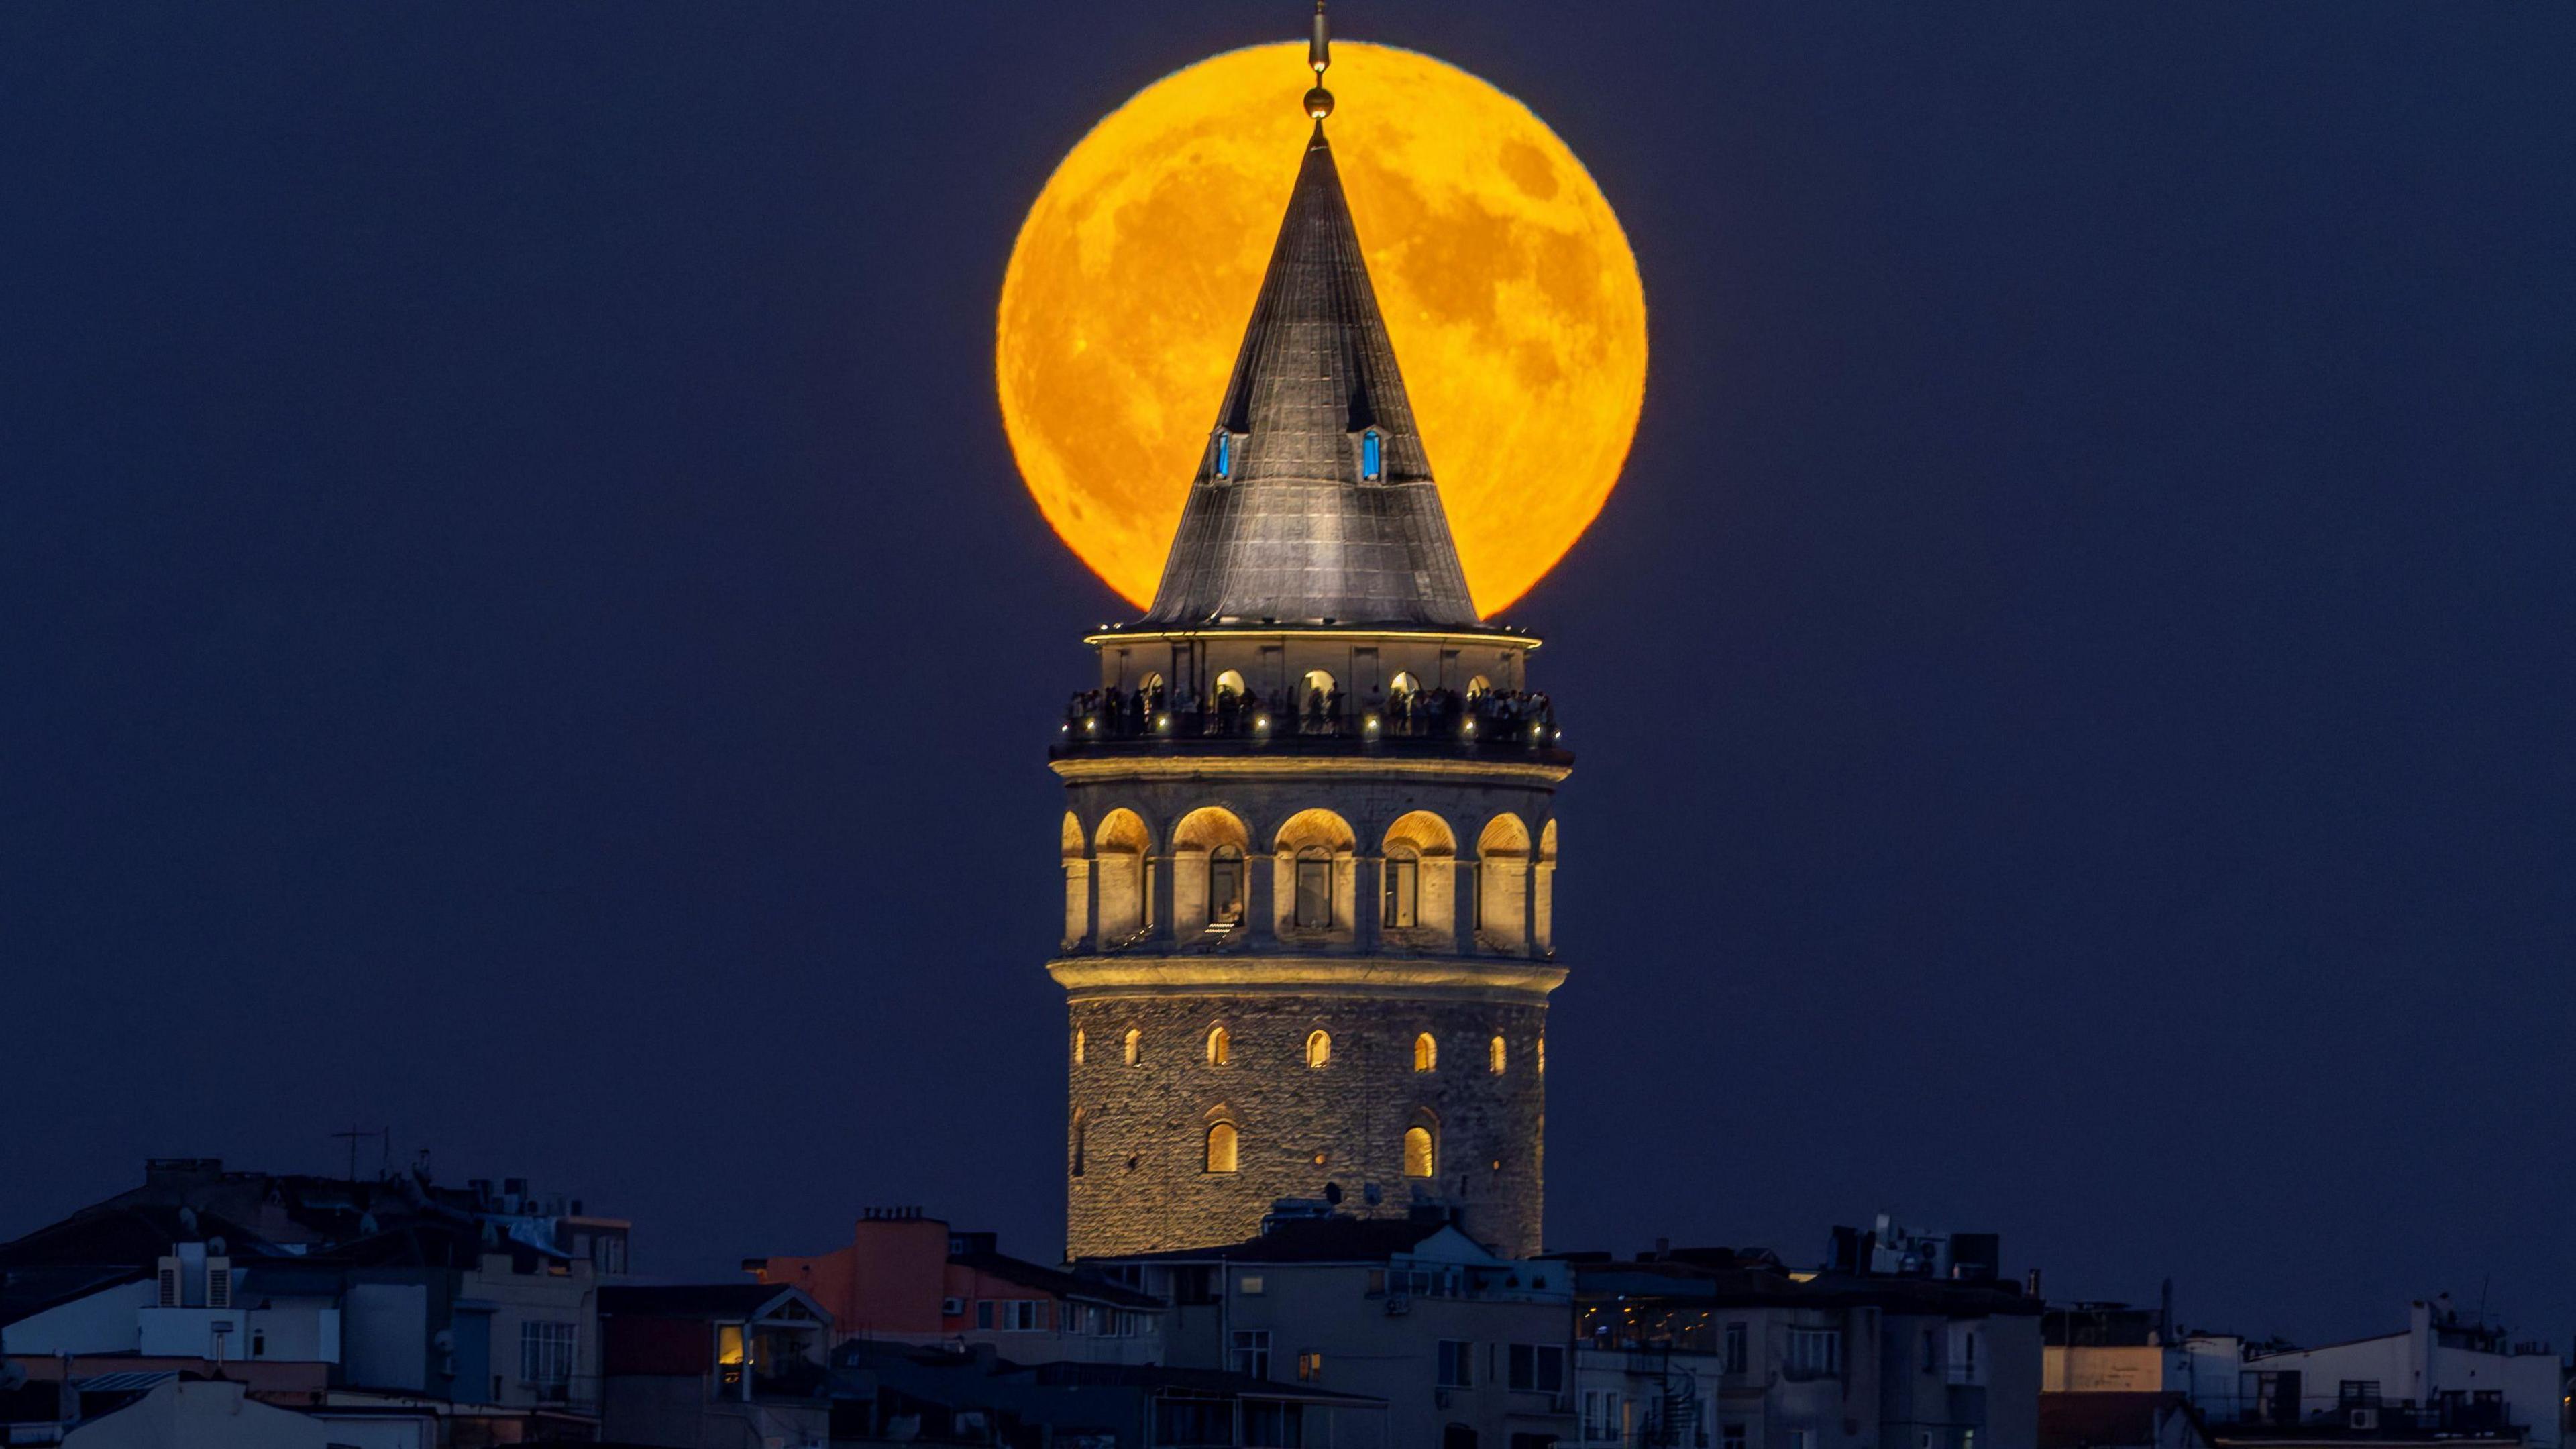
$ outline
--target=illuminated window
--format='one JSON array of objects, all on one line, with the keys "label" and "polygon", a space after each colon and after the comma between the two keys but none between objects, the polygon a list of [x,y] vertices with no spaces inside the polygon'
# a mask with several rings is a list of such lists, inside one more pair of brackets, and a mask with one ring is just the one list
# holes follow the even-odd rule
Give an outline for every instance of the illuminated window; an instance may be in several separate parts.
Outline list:
[{"label": "illuminated window", "polygon": [[1073,1050],[1073,1060],[1076,1065],[1081,1064],[1085,1061],[1087,1039],[1085,1031],[1079,1029],[1074,1033]]},{"label": "illuminated window", "polygon": [[1412,928],[1419,924],[1420,872],[1421,862],[1413,847],[1408,844],[1393,846],[1384,861],[1384,894],[1382,918],[1385,927],[1398,929]]},{"label": "illuminated window", "polygon": [[1213,467],[1215,476],[1221,479],[1229,478],[1231,474],[1232,451],[1230,434],[1221,429],[1215,434]]},{"label": "illuminated window", "polygon": [[1545,1039],[1542,1035],[1536,1039],[1535,1045],[1534,1064],[1538,1073],[1543,1076],[1546,1068]]},{"label": "illuminated window", "polygon": [[1413,1057],[1414,1070],[1419,1073],[1432,1072],[1436,1067],[1437,1049],[1435,1039],[1429,1033],[1418,1034],[1414,1044]]},{"label": "illuminated window", "polygon": [[1141,1031],[1132,1027],[1126,1034],[1124,1040],[1124,1060],[1126,1065],[1131,1067],[1139,1065],[1141,1060]]},{"label": "illuminated window", "polygon": [[1329,1062],[1332,1050],[1331,1038],[1326,1031],[1316,1030],[1310,1034],[1305,1046],[1305,1059],[1309,1068],[1321,1068]]},{"label": "illuminated window", "polygon": [[1232,845],[1222,845],[1209,854],[1207,889],[1208,918],[1211,922],[1230,923],[1240,920],[1243,911],[1245,872],[1245,862],[1242,850]]},{"label": "illuminated window", "polygon": [[1497,1034],[1489,1041],[1489,1072],[1496,1075],[1502,1075],[1506,1069],[1506,1043],[1503,1036]]},{"label": "illuminated window", "polygon": [[1414,1126],[1405,1132],[1403,1142],[1405,1175],[1409,1178],[1430,1178],[1436,1175],[1436,1161],[1433,1134],[1427,1126]]},{"label": "illuminated window", "polygon": [[1147,868],[1152,842],[1140,817],[1124,808],[1111,810],[1095,833],[1095,859],[1092,866],[1099,902],[1097,941],[1104,949],[1132,943],[1150,922],[1151,883]]},{"label": "illuminated window", "polygon": [[1478,699],[1492,691],[1491,681],[1486,676],[1478,675],[1470,678],[1466,691],[1467,697],[1471,700]]},{"label": "illuminated window", "polygon": [[1206,1060],[1213,1065],[1224,1066],[1230,1064],[1230,1035],[1226,1028],[1218,1026],[1211,1030],[1206,1042]]},{"label": "illuminated window", "polygon": [[1299,850],[1296,857],[1294,923],[1297,927],[1307,929],[1327,929],[1332,925],[1333,865],[1331,852],[1322,846],[1306,846]]},{"label": "illuminated window", "polygon": [[1380,434],[1374,428],[1364,431],[1361,447],[1361,467],[1364,481],[1378,482],[1382,475],[1382,446]]},{"label": "illuminated window", "polygon": [[1232,1173],[1237,1171],[1238,1155],[1238,1136],[1236,1128],[1230,1123],[1221,1121],[1210,1125],[1206,1139],[1205,1170],[1210,1173]]},{"label": "illuminated window", "polygon": [[1240,672],[1229,669],[1218,674],[1215,681],[1215,694],[1221,699],[1231,696],[1240,701],[1247,693],[1246,682]]}]

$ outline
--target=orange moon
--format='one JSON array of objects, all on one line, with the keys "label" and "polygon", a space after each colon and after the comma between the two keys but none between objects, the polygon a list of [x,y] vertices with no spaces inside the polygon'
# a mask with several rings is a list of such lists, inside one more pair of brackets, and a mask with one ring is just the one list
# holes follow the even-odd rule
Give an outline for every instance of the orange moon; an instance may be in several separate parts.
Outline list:
[{"label": "orange moon", "polygon": [[[1481,79],[1422,53],[1339,41],[1327,81],[1339,103],[1326,127],[1472,593],[1488,616],[1519,598],[1566,553],[1611,493],[1635,432],[1647,366],[1645,304],[1633,254],[1607,199],[1567,146],[1521,103]],[[1141,91],[1093,129],[1060,164],[1021,227],[999,305],[996,372],[1004,423],[1025,483],[1056,533],[1115,590],[1142,608],[1150,602],[1207,433],[1212,426],[1311,127],[1297,101],[1310,80],[1302,43],[1254,47],[1204,60]]]}]

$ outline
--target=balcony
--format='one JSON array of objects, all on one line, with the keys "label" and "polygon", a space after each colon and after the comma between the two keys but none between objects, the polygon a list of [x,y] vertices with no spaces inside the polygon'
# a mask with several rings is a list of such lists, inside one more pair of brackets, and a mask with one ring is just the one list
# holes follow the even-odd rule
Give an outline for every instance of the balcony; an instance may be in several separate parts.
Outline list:
[{"label": "balcony", "polygon": [[1231,693],[1212,702],[1168,699],[1159,691],[1122,695],[1115,691],[1094,691],[1074,697],[1063,714],[1051,759],[1123,754],[1272,753],[1291,755],[1379,753],[1395,756],[1467,756],[1570,763],[1551,704],[1545,695],[1490,692],[1469,699],[1448,691],[1425,691],[1366,706],[1335,696],[1310,695],[1303,708],[1291,708],[1284,697],[1267,706]]},{"label": "balcony", "polygon": [[2527,1438],[2527,1427],[2513,1422],[2500,1398],[2470,1398],[2462,1394],[2422,1406],[2410,1401],[2338,1400],[2329,1408],[2311,1399],[2294,1410],[2286,1404],[2257,1403],[2233,1418],[2213,1415],[2207,1425],[2211,1437],[2221,1443],[2250,1439],[2267,1441],[2304,1440],[2341,1442],[2379,1440],[2418,1441],[2429,1438],[2516,1442]]}]

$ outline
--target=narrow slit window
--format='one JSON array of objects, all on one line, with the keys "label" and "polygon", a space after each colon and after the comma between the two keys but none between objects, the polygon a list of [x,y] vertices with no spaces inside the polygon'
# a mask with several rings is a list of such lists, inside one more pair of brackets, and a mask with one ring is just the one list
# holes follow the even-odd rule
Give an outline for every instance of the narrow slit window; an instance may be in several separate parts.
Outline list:
[{"label": "narrow slit window", "polygon": [[1218,479],[1230,478],[1231,468],[1231,433],[1220,430],[1215,437],[1214,446],[1214,473]]},{"label": "narrow slit window", "polygon": [[1363,479],[1371,482],[1380,481],[1382,474],[1382,444],[1380,434],[1374,428],[1364,431],[1361,442],[1361,463]]}]

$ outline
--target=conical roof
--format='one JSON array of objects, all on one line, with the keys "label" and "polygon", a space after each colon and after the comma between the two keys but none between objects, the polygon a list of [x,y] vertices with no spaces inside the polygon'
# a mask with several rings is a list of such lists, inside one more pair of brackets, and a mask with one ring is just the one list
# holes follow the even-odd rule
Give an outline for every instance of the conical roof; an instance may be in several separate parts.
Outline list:
[{"label": "conical roof", "polygon": [[1219,415],[1195,479],[1147,622],[1171,625],[1264,620],[1472,627],[1477,620],[1328,144],[1319,123],[1307,150]]}]

